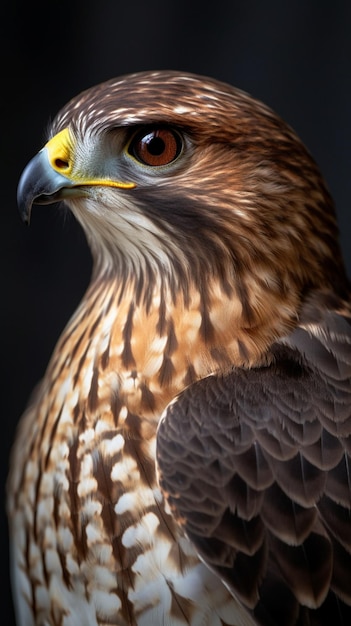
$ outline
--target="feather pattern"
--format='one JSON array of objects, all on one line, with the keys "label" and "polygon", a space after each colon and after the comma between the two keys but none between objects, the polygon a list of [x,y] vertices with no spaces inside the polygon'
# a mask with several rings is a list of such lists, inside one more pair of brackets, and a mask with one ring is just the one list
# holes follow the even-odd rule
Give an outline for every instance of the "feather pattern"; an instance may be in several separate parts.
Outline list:
[{"label": "feather pattern", "polygon": [[[351,319],[329,311],[315,324],[304,325],[304,314],[302,310],[300,326],[291,334],[271,346],[269,363],[264,367],[249,369],[234,368],[229,374],[210,376],[188,388],[167,409],[158,428],[157,457],[160,483],[173,513],[204,559],[252,611],[259,624],[310,624],[315,618],[307,612],[312,608],[318,611],[318,624],[330,624],[332,616],[327,606],[339,606],[332,623],[347,624],[351,613],[351,584],[347,569],[351,560],[350,539],[351,493],[350,477],[351,393],[351,350],[344,350],[351,342]],[[275,604],[277,589],[284,589],[284,595],[291,598],[284,611],[281,606],[278,623]]]}]

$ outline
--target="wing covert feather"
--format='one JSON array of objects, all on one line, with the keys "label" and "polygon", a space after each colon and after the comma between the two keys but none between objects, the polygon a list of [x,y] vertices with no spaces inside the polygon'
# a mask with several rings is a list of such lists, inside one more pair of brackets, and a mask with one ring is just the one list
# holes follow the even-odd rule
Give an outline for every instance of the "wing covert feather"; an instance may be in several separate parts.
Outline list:
[{"label": "wing covert feather", "polygon": [[157,456],[160,485],[175,516],[197,548],[202,559],[219,574],[230,589],[252,613],[259,624],[266,626],[309,625],[345,625],[351,623],[351,367],[351,324],[348,318],[328,312],[317,323],[297,328],[290,336],[272,346],[271,362],[267,366],[249,369],[234,369],[227,375],[212,375],[190,386],[168,408],[161,421],[158,432]]}]

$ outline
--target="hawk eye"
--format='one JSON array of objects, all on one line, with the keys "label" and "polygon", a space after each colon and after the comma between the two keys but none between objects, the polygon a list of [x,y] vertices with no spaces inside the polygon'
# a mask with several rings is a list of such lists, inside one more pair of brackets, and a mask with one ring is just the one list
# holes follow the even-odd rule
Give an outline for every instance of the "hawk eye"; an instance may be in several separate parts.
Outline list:
[{"label": "hawk eye", "polygon": [[169,164],[175,160],[180,153],[182,146],[181,138],[176,131],[168,128],[155,128],[145,131],[145,129],[137,134],[133,139],[129,147],[129,153],[142,163],[149,166],[164,166]]}]

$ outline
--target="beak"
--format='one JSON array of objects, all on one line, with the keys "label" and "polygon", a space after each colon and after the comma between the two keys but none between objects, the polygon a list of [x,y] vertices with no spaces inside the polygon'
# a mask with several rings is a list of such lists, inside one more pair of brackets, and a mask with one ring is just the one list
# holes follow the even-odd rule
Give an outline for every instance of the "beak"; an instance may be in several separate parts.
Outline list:
[{"label": "beak", "polygon": [[39,204],[49,204],[62,199],[65,194],[60,192],[65,189],[69,189],[74,186],[74,182],[51,168],[47,155],[47,151],[44,147],[27,165],[22,174],[18,185],[17,196],[17,203],[22,220],[29,225],[32,206],[34,203]]},{"label": "beak", "polygon": [[81,175],[74,175],[74,139],[67,127],[53,137],[35,157],[26,166],[19,180],[17,195],[17,201],[20,214],[23,221],[29,224],[33,204],[50,204],[72,196],[80,197],[89,196],[89,186],[108,186],[126,189],[136,187],[135,183],[108,179],[92,178],[86,178]]}]

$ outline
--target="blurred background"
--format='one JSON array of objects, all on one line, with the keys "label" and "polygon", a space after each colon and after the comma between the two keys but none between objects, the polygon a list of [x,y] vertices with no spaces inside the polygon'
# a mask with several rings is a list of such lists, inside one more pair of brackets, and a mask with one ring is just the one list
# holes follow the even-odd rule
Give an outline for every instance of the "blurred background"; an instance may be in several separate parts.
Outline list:
[{"label": "blurred background", "polygon": [[45,140],[45,131],[50,120],[67,100],[89,86],[120,74],[147,69],[179,69],[212,76],[235,85],[267,103],[296,130],[320,166],[336,203],[345,260],[351,275],[351,174],[351,3],[341,0],[326,3],[315,0],[255,0],[203,2],[152,0],[143,1],[89,0],[66,3],[30,1],[23,4],[14,0],[3,5],[1,28],[2,63],[1,120],[1,248],[2,288],[1,323],[2,333],[1,384],[2,388],[1,479],[1,572],[2,624],[14,625],[8,574],[8,545],[4,498],[9,453],[16,425],[32,389],[43,374],[56,340],[82,296],[90,276],[90,256],[83,235],[73,218],[64,217],[57,207],[38,207],[34,210],[30,230],[22,224],[16,209],[16,187],[21,171]]}]

